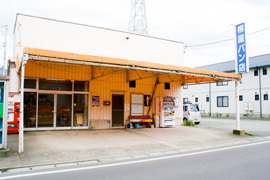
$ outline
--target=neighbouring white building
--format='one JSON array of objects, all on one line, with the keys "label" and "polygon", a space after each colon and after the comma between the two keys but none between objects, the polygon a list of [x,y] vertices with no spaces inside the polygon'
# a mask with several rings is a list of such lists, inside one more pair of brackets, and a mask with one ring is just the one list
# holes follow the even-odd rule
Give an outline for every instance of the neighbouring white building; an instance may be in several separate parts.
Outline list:
[{"label": "neighbouring white building", "polygon": [[[242,117],[259,117],[270,118],[270,100],[269,96],[270,92],[270,54],[264,54],[266,55],[255,56],[249,58],[250,63],[250,70],[248,73],[242,74],[242,78],[239,89],[240,113]],[[183,100],[199,104],[201,109],[201,113],[206,115],[211,114],[211,116],[228,117],[235,117],[235,87],[234,82],[219,81],[221,82],[196,85],[183,85]],[[197,68],[202,69],[225,72],[235,72],[235,60],[199,67]]]}]

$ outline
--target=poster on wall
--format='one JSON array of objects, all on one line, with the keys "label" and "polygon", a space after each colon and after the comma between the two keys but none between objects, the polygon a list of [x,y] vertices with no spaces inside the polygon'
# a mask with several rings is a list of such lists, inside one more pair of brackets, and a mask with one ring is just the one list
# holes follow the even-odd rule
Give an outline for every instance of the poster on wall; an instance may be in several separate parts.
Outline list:
[{"label": "poster on wall", "polygon": [[178,98],[176,97],[173,98],[175,105],[175,109],[178,109],[179,107],[179,105]]},{"label": "poster on wall", "polygon": [[100,97],[98,96],[92,96],[92,107],[99,107],[100,101]]},{"label": "poster on wall", "polygon": [[144,95],[144,106],[150,106],[151,100],[151,95]]},{"label": "poster on wall", "polygon": [[125,104],[125,111],[128,112],[129,110],[129,104]]}]

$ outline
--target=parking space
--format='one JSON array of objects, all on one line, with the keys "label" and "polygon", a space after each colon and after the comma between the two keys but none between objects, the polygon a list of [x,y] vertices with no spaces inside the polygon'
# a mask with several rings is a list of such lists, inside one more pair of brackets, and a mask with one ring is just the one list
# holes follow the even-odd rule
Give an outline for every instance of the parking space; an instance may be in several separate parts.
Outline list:
[{"label": "parking space", "polygon": [[[247,132],[255,135],[264,137],[266,136],[270,136],[270,119],[266,120],[252,119],[241,119],[240,122],[240,127]],[[230,119],[212,118],[202,118],[201,122],[199,126],[200,127],[205,127],[205,128],[221,130],[225,131],[232,132],[232,130],[236,128],[236,120],[234,119]]]}]

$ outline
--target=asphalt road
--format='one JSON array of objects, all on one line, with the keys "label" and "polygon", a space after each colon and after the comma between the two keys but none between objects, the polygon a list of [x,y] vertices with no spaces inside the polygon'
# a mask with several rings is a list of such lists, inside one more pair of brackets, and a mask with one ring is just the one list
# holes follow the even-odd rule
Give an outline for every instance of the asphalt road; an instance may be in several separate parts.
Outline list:
[{"label": "asphalt road", "polygon": [[212,179],[231,179],[229,180],[238,179],[236,180],[243,179],[247,180],[252,179],[269,179],[270,175],[270,141],[266,141],[257,143],[226,147],[218,149],[213,149],[205,151],[194,152],[183,154],[178,154],[167,156],[162,156],[154,158],[125,161],[110,163],[99,163],[89,166],[80,166],[68,168],[55,168],[45,171],[32,171],[16,173],[10,173],[0,174],[0,179],[40,179],[38,180],[47,179],[70,179],[74,180],[75,179],[116,180],[127,179],[131,180],[156,179],[207,179],[207,180]]},{"label": "asphalt road", "polygon": [[[249,133],[259,136],[265,137],[266,136],[270,136],[270,120],[266,120],[250,119],[241,119],[240,122],[240,129],[244,130]],[[208,118],[202,118],[201,123],[197,126],[202,127],[214,129],[221,130],[232,132],[233,129],[236,129],[236,120],[234,119]]]}]

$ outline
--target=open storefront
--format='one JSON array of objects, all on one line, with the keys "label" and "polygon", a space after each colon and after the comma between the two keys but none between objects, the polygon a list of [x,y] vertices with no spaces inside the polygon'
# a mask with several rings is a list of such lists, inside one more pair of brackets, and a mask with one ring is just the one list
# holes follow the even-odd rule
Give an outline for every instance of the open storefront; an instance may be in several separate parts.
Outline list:
[{"label": "open storefront", "polygon": [[[242,75],[209,71],[183,67],[184,55],[184,44],[179,42],[102,28],[50,19],[18,14],[14,30],[14,44],[15,48],[13,65],[10,69],[11,75],[10,91],[20,93],[20,113],[19,152],[23,152],[23,131],[28,130],[39,130],[78,129],[98,129],[123,128],[132,121],[144,119],[146,122],[158,114],[159,100],[166,107],[163,115],[173,117],[167,125],[173,126],[182,124],[183,118],[182,103],[182,85],[187,84],[193,84],[223,81],[239,81]],[[164,122],[160,127],[167,126]]]}]

